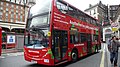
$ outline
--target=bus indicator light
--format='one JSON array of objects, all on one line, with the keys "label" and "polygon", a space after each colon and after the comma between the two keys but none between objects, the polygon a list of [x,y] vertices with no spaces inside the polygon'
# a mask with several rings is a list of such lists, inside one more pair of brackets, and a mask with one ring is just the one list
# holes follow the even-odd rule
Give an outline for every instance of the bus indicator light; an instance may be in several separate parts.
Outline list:
[{"label": "bus indicator light", "polygon": [[46,35],[51,36],[51,32],[47,32],[49,33]]}]

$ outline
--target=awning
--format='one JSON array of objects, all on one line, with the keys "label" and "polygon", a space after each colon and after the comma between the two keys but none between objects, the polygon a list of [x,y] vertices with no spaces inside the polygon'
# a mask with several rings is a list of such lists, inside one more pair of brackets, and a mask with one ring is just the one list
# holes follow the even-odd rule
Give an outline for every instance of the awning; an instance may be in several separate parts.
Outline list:
[{"label": "awning", "polygon": [[18,28],[25,29],[25,24],[21,24],[15,23],[16,24],[12,23],[2,23],[1,21],[0,26],[3,27],[7,28],[11,30],[15,28]]}]

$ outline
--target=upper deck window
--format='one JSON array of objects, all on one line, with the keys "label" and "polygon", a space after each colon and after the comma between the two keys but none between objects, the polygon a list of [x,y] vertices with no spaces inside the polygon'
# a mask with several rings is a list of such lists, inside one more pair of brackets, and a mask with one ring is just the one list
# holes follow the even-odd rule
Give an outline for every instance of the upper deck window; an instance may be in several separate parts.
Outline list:
[{"label": "upper deck window", "polygon": [[75,18],[88,23],[95,25],[97,25],[97,21],[93,18],[83,12],[76,8],[61,0],[57,0],[56,4],[59,11],[61,11],[61,13],[63,13]]},{"label": "upper deck window", "polygon": [[61,12],[66,14],[68,10],[68,8],[67,4],[61,3],[63,2],[58,1],[57,3],[57,7]]},{"label": "upper deck window", "polygon": [[39,14],[50,12],[51,8],[51,2],[53,1],[49,0],[40,0],[38,3],[33,6],[30,10],[30,14],[31,16],[35,16]]},{"label": "upper deck window", "polygon": [[50,16],[51,6],[51,2],[53,1],[49,0],[40,0],[39,3],[38,3],[32,7],[31,7],[28,17],[29,15],[27,22],[26,27],[29,28],[33,26],[40,26],[49,24]]}]

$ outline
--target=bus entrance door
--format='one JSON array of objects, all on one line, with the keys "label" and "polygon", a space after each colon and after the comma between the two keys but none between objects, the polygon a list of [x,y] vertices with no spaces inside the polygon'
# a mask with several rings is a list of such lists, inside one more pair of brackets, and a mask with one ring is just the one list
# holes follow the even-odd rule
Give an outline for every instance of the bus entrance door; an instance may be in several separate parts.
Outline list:
[{"label": "bus entrance door", "polygon": [[55,64],[56,64],[63,61],[67,60],[67,54],[68,56],[67,52],[68,42],[67,35],[67,31],[57,30],[53,30],[53,34],[52,47],[54,49],[52,49],[54,57],[55,57]]},{"label": "bus entrance door", "polygon": [[89,33],[87,36],[87,48],[88,50],[87,49],[88,54],[91,54],[91,35]]}]

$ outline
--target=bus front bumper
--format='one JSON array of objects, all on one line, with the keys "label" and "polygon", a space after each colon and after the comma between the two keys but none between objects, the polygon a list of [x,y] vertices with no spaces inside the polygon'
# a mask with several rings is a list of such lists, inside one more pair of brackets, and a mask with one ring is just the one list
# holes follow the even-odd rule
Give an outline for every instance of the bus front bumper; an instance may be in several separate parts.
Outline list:
[{"label": "bus front bumper", "polygon": [[44,65],[53,66],[54,66],[54,59],[42,58],[29,57],[27,54],[24,54],[24,56],[25,60],[31,62]]}]

